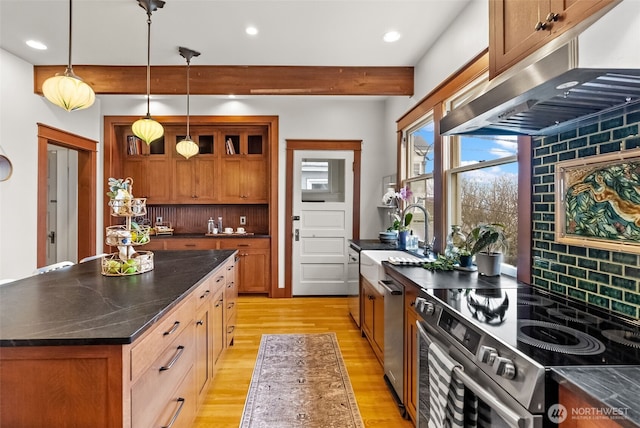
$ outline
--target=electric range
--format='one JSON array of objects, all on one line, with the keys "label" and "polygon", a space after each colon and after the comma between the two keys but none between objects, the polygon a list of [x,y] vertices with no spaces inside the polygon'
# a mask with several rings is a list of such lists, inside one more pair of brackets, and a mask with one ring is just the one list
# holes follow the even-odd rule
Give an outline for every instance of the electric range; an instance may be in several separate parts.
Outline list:
[{"label": "electric range", "polygon": [[575,366],[640,365],[640,329],[638,321],[629,320],[553,293],[520,283],[513,282],[504,285],[470,288],[442,288],[422,289],[414,304],[425,328],[426,335],[442,346],[448,354],[461,363],[463,372],[476,379],[481,379],[482,389],[491,390],[493,395],[504,400],[515,400],[538,421],[531,426],[551,426],[545,413],[557,400],[557,387],[549,375],[549,368]]}]

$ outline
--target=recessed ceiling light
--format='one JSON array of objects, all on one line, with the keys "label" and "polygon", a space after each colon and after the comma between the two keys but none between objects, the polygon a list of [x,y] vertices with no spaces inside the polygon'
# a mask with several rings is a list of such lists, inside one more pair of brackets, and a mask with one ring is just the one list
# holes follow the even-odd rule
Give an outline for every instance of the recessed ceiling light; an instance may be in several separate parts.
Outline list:
[{"label": "recessed ceiling light", "polygon": [[258,30],[256,27],[252,26],[248,26],[245,31],[249,35],[256,35],[258,34]]},{"label": "recessed ceiling light", "polygon": [[394,42],[400,39],[401,36],[399,32],[395,31],[390,31],[386,33],[385,32],[383,39],[384,41],[389,43]]},{"label": "recessed ceiling light", "polygon": [[29,40],[25,42],[28,46],[34,49],[41,50],[46,50],[47,48],[47,46],[41,42],[34,40]]}]

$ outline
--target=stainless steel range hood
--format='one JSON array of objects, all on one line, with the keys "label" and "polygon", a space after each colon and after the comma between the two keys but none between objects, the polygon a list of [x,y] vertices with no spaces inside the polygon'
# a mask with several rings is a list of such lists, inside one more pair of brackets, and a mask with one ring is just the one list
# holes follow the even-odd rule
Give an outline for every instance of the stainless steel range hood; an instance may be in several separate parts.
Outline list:
[{"label": "stainless steel range hood", "polygon": [[[577,126],[584,126],[600,120],[605,114],[616,110],[635,107],[640,103],[640,57],[638,53],[637,30],[627,31],[631,37],[627,37],[631,42],[624,46],[619,45],[626,43],[624,36],[625,27],[615,27],[617,36],[608,40],[594,30],[595,34],[573,39],[568,43],[527,67],[506,77],[496,79],[483,94],[464,105],[453,110],[440,121],[440,132],[444,135],[549,135]],[[586,63],[598,63],[597,67],[581,65],[580,56],[588,57]],[[617,50],[617,55],[608,55],[611,50]],[[624,67],[616,68],[616,63],[624,63]],[[628,68],[629,64],[639,68]],[[623,15],[623,10],[615,12]],[[597,49],[592,48],[595,43]]]}]

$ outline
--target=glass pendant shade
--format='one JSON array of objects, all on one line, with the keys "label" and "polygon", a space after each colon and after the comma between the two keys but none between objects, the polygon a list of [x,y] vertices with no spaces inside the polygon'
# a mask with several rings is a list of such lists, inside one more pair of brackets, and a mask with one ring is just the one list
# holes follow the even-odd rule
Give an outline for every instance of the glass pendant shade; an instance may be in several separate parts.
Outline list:
[{"label": "glass pendant shade", "polygon": [[70,112],[90,107],[95,102],[95,94],[92,88],[80,78],[73,73],[71,62],[72,42],[72,1],[69,0],[69,31],[68,64],[64,74],[58,74],[45,80],[42,86],[43,96],[52,103]]},{"label": "glass pendant shade", "polygon": [[164,6],[165,1],[161,0],[138,0],[139,5],[147,12],[147,62],[146,85],[146,92],[147,112],[145,117],[140,119],[133,123],[132,128],[132,133],[142,140],[148,145],[153,141],[164,135],[164,130],[161,124],[150,117],[150,72],[151,68],[150,61],[150,57],[151,47],[150,43],[151,37],[151,20],[152,12]]},{"label": "glass pendant shade", "polygon": [[65,73],[48,78],[43,84],[42,89],[45,98],[54,104],[70,112],[90,107],[95,102],[95,93],[89,85],[73,74],[71,70],[67,69]]},{"label": "glass pendant shade", "polygon": [[149,145],[153,141],[163,136],[164,134],[164,130],[161,124],[153,119],[149,116],[140,119],[133,123],[132,128],[132,132],[139,138]]},{"label": "glass pendant shade", "polygon": [[177,143],[176,147],[176,151],[181,155],[187,159],[199,153],[199,147],[191,138],[187,136],[186,138]]}]

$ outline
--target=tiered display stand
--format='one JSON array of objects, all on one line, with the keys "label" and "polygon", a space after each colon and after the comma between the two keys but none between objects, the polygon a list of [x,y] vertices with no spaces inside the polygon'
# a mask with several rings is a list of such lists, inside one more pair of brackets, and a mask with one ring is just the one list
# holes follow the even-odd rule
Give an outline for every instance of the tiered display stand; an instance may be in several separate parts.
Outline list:
[{"label": "tiered display stand", "polygon": [[153,259],[153,253],[149,251],[139,251],[135,248],[149,242],[150,227],[132,222],[132,217],[142,216],[146,214],[146,198],[133,198],[133,178],[126,178],[122,182],[125,191],[111,198],[109,204],[112,216],[125,218],[125,225],[107,226],[106,231],[106,244],[112,247],[117,247],[118,251],[102,257],[102,274],[106,276],[123,276],[139,274],[153,270],[154,266]]}]

